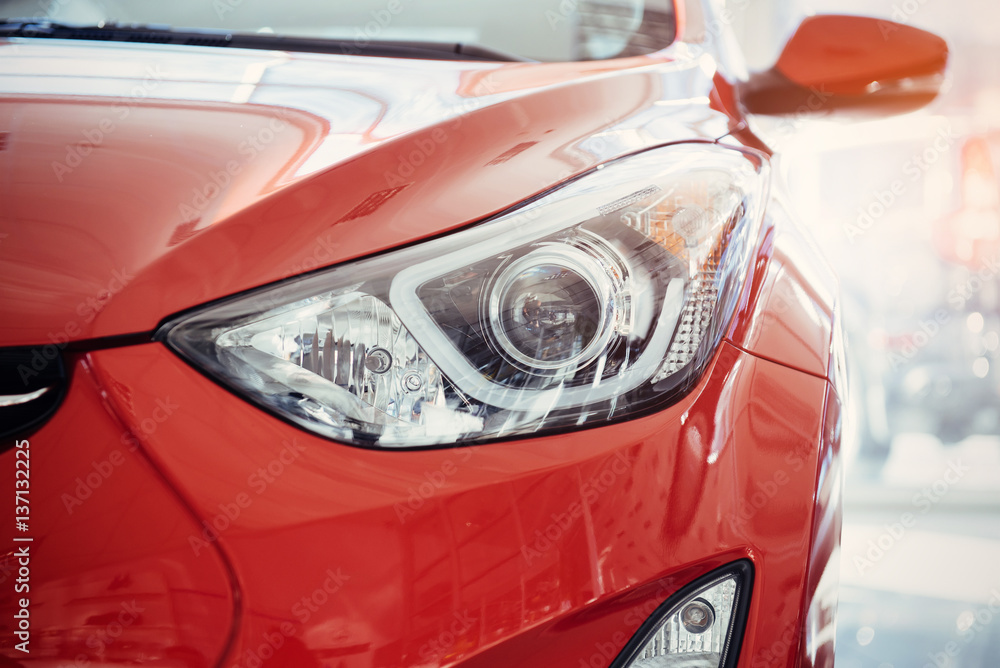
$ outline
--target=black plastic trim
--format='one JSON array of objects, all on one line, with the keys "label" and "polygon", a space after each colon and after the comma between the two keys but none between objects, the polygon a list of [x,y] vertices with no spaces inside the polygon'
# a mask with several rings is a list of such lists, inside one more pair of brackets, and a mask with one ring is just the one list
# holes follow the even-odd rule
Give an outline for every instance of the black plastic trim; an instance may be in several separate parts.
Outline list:
[{"label": "black plastic trim", "polygon": [[477,45],[448,42],[372,40],[361,43],[353,39],[333,39],[298,37],[203,28],[187,28],[175,29],[168,25],[154,24],[118,24],[113,21],[96,25],[56,23],[45,18],[28,17],[0,19],[0,37],[14,37],[179,45],[195,47],[239,48],[415,59],[455,60],[501,62],[535,62],[527,58]]},{"label": "black plastic trim", "polygon": [[8,348],[0,348],[0,395],[22,395],[46,389],[39,397],[25,403],[0,407],[0,453],[12,448],[15,441],[29,435],[43,425],[55,414],[66,394],[68,379],[62,351],[54,345]]}]

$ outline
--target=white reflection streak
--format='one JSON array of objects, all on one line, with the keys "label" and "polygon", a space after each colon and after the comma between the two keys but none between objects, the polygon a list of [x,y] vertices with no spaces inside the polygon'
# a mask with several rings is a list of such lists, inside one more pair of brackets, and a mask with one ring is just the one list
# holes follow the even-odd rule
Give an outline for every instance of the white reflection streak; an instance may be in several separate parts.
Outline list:
[{"label": "white reflection streak", "polygon": [[264,61],[259,61],[247,65],[240,83],[236,88],[230,100],[231,103],[238,104],[243,104],[248,103],[255,90],[262,80],[265,73],[270,67],[282,64],[288,61],[288,56]]}]

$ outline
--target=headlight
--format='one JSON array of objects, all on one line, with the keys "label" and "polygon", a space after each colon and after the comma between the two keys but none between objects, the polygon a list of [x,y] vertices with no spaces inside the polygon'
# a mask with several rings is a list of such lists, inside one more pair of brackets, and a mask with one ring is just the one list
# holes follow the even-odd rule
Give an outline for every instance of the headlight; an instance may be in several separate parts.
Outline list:
[{"label": "headlight", "polygon": [[685,144],[656,149],[608,163],[526,205],[459,232],[409,248],[325,270],[211,306],[167,323],[157,336],[189,361],[264,408],[326,437],[369,447],[412,447],[529,434],[543,430],[605,423],[667,404],[693,385],[713,353],[730,319],[745,276],[767,186],[766,165],[759,154],[708,144]]}]

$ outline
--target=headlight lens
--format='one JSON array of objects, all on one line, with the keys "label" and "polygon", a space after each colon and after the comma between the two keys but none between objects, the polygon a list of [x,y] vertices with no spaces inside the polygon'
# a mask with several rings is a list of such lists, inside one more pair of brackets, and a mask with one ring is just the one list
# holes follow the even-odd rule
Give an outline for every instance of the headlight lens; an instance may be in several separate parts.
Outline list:
[{"label": "headlight lens", "polygon": [[606,267],[594,258],[570,247],[557,251],[545,248],[531,252],[511,263],[502,271],[489,291],[488,308],[489,326],[487,330],[497,344],[497,349],[529,373],[544,369],[555,369],[571,365],[584,366],[592,361],[606,348],[608,339],[614,334],[616,292]]},{"label": "headlight lens", "polygon": [[310,430],[335,439],[372,447],[411,447],[512,436],[575,425],[595,425],[666,404],[695,383],[728,324],[747,269],[767,187],[766,164],[758,154],[707,144],[685,144],[656,149],[609,163],[528,204],[479,225],[414,247],[343,265],[233,299],[167,323],[157,335],[177,352],[254,402]]}]

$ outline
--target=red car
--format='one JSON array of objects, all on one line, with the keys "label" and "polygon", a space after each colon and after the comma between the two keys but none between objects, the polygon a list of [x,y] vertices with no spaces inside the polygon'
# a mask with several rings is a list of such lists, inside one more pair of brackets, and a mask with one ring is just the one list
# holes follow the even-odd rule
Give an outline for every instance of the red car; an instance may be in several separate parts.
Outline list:
[{"label": "red car", "polygon": [[746,121],[749,112],[795,115],[844,107],[880,111],[919,106],[935,96],[948,53],[941,39],[906,26],[855,17],[819,16],[803,23],[772,70],[747,77],[731,42],[730,18],[705,5],[635,0],[410,6],[405,0],[350,3],[95,3],[60,0],[45,17],[19,18],[25,3],[0,2],[0,108],[0,423],[5,557],[0,562],[0,664],[13,666],[318,667],[729,667],[832,666],[838,561],[842,363],[833,278],[787,209],[771,152]]}]

